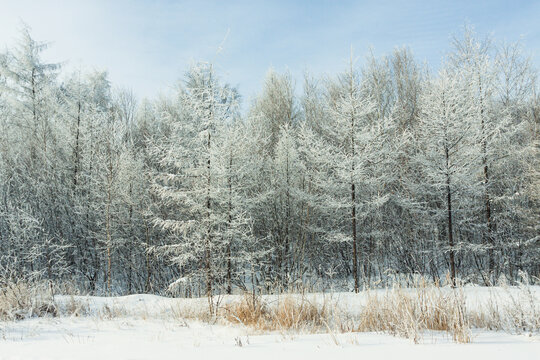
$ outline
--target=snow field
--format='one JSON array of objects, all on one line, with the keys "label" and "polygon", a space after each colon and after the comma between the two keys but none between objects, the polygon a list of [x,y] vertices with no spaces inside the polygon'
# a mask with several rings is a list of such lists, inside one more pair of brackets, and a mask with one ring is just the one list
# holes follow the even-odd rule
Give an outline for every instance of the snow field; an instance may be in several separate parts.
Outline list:
[{"label": "snow field", "polygon": [[[455,290],[444,288],[437,290],[430,288],[423,292],[418,289],[370,290],[359,294],[349,293],[266,295],[259,299],[270,309],[276,309],[287,299],[308,302],[319,309],[324,305],[333,312],[326,318],[330,323],[325,327],[303,326],[271,330],[230,321],[223,309],[231,309],[245,298],[241,295],[226,296],[214,299],[218,304],[217,316],[208,317],[208,299],[187,299],[169,298],[152,295],[135,295],[116,297],[54,296],[60,317],[46,317],[0,322],[0,360],[31,359],[173,359],[199,357],[207,358],[262,359],[298,359],[307,358],[322,359],[346,357],[420,359],[446,359],[486,357],[492,360],[513,358],[518,359],[538,359],[540,352],[540,333],[533,321],[539,317],[540,286],[518,288],[501,288],[466,287]],[[344,319],[360,320],[375,298],[383,300],[392,296],[407,294],[413,299],[429,291],[441,291],[445,295],[461,290],[468,314],[488,316],[499,321],[514,313],[522,313],[523,327],[519,328],[503,322],[495,330],[473,328],[469,330],[470,343],[458,344],[449,332],[420,329],[420,337],[411,337],[398,333],[393,336],[387,331],[353,331],[336,326]],[[499,315],[492,314],[495,308]]]}]

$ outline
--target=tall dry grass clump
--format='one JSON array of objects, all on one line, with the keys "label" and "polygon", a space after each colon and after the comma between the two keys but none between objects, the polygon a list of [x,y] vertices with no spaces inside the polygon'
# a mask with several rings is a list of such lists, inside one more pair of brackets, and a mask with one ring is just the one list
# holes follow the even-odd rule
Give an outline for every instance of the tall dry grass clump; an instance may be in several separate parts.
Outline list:
[{"label": "tall dry grass clump", "polygon": [[285,329],[300,330],[308,328],[315,329],[319,329],[323,324],[327,322],[329,314],[329,306],[324,301],[322,305],[311,303],[304,297],[297,298],[292,296],[286,296],[279,299],[278,303],[273,312],[272,321],[272,325],[277,329]]},{"label": "tall dry grass clump", "polygon": [[58,316],[58,311],[54,303],[52,293],[48,284],[44,283],[21,281],[10,281],[3,284],[0,288],[0,319],[5,320],[19,320],[36,316]]},{"label": "tall dry grass clump", "polygon": [[381,292],[367,290],[366,296],[366,302],[353,326],[349,324],[341,329],[345,330],[363,332],[374,332],[381,331],[411,339],[416,343],[421,340],[423,332],[427,330],[445,331],[452,335],[454,341],[460,343],[467,343],[471,341],[470,328],[465,303],[465,299],[462,288],[444,289],[435,284],[430,284],[421,280],[414,289],[405,289],[397,287]]},{"label": "tall dry grass clump", "polygon": [[518,286],[509,286],[503,282],[496,288],[490,289],[489,294],[484,301],[481,307],[476,308],[469,310],[469,318],[473,327],[478,328],[483,328],[491,330],[503,330],[518,334],[525,333],[540,333],[540,298],[534,290],[526,273],[520,273],[521,279],[518,283]]},{"label": "tall dry grass clump", "polygon": [[224,306],[222,312],[227,320],[233,323],[238,323],[259,329],[265,329],[269,318],[271,317],[271,313],[266,304],[261,299],[259,296],[253,296],[249,294],[245,294],[240,300]]},{"label": "tall dry grass clump", "polygon": [[276,301],[270,304],[263,301],[259,296],[245,295],[241,300],[227,305],[223,308],[226,319],[233,323],[239,323],[260,330],[275,330],[286,331],[290,330],[303,331],[318,331],[327,322],[330,312],[330,306],[325,302],[322,304],[315,304],[303,296],[286,295],[278,297]]},{"label": "tall dry grass clump", "polygon": [[66,315],[75,317],[79,317],[86,316],[90,314],[89,304],[71,295],[68,300],[64,305],[64,307],[59,309],[62,315]]}]

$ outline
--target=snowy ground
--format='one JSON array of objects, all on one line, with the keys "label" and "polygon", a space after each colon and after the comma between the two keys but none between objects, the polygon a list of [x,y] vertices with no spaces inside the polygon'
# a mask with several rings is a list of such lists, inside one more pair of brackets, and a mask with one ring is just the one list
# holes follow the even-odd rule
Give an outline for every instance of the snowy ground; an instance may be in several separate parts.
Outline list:
[{"label": "snowy ground", "polygon": [[[262,334],[241,326],[212,325],[193,320],[181,320],[174,316],[174,307],[181,303],[185,306],[197,306],[204,304],[204,300],[171,299],[148,295],[136,295],[116,298],[77,298],[78,302],[85,301],[90,315],[80,317],[36,318],[15,322],[0,322],[0,360],[25,359],[97,359],[101,360],[148,359],[218,358],[223,359],[302,359],[307,358],[324,359],[349,358],[380,359],[446,359],[459,360],[481,358],[492,360],[503,359],[540,359],[540,335],[513,335],[503,332],[473,330],[473,342],[469,344],[454,344],[447,334],[436,332],[425,334],[420,344],[414,344],[409,340],[378,333],[310,334],[294,334],[277,332]],[[467,301],[474,305],[487,298],[488,292],[497,290],[479,288],[468,290]],[[331,296],[350,307],[362,302],[362,296],[353,294],[335,294]],[[105,306],[119,313],[123,308],[124,313],[111,318],[104,316],[102,310]],[[69,297],[58,297],[57,302],[67,304],[73,300]],[[534,292],[539,293],[540,289],[534,288]]]},{"label": "snowy ground", "polygon": [[408,340],[381,334],[367,333],[289,335],[279,334],[248,336],[246,331],[238,327],[226,327],[218,325],[210,325],[189,321],[183,324],[176,321],[131,319],[98,320],[89,318],[66,318],[62,319],[34,319],[3,325],[3,339],[0,343],[0,360],[19,359],[173,359],[192,358],[191,356],[233,359],[302,359],[306,358],[325,359],[360,357],[367,359],[453,359],[464,359],[483,358],[492,360],[501,359],[540,359],[540,338],[520,335],[510,335],[498,332],[475,332],[472,344],[455,344],[443,334],[434,334],[425,337],[421,344],[413,344]]}]

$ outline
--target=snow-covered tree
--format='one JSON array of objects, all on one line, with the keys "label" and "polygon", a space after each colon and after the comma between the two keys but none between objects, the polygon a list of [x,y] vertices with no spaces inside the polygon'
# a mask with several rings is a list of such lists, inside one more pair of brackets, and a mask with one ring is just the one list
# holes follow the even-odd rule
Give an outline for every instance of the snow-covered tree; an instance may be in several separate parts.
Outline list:
[{"label": "snow-covered tree", "polygon": [[[481,134],[474,127],[481,125],[474,122],[474,117],[477,113],[477,105],[472,94],[473,90],[465,76],[442,69],[437,78],[431,80],[422,97],[422,113],[420,117],[421,151],[417,157],[422,173],[422,178],[425,183],[424,194],[431,197],[430,203],[435,206],[429,210],[439,222],[439,227],[433,229],[435,235],[441,230],[445,235],[447,243],[443,251],[448,254],[448,261],[451,281],[455,282],[457,276],[456,263],[456,253],[466,247],[459,237],[468,223],[468,216],[470,209],[470,197],[474,196],[478,183],[475,176],[478,156],[476,146],[482,139]],[[445,222],[444,231],[441,225]]]},{"label": "snow-covered tree", "polygon": [[221,144],[222,128],[232,120],[234,114],[235,96],[232,89],[219,83],[211,64],[202,63],[192,67],[179,91],[179,108],[178,116],[172,116],[168,119],[171,132],[168,139],[163,139],[155,145],[154,151],[163,170],[154,185],[155,191],[166,206],[170,206],[170,211],[166,217],[156,216],[155,224],[172,235],[175,243],[159,249],[164,253],[172,256],[173,261],[181,268],[182,276],[172,285],[178,285],[190,278],[197,280],[204,278],[205,292],[209,299],[211,311],[214,305],[211,299],[220,276],[219,270],[223,268],[220,264],[226,257],[227,238],[224,234],[230,222],[228,208],[224,203],[227,198],[226,172],[224,168],[223,154]]},{"label": "snow-covered tree", "polygon": [[367,183],[367,168],[372,160],[373,150],[377,143],[378,125],[368,122],[368,115],[374,111],[373,101],[361,91],[359,75],[354,71],[351,58],[351,66],[348,72],[342,74],[335,80],[328,83],[326,98],[327,113],[330,118],[325,124],[321,124],[318,135],[312,135],[309,130],[304,136],[303,145],[311,147],[304,150],[311,153],[309,166],[313,169],[312,180],[314,185],[320,188],[319,195],[323,197],[319,202],[329,210],[333,215],[325,236],[328,241],[351,244],[352,252],[352,276],[354,280],[354,291],[359,291],[359,251],[358,236],[359,218],[364,216],[364,205],[369,200],[361,197],[366,193],[362,186]]}]

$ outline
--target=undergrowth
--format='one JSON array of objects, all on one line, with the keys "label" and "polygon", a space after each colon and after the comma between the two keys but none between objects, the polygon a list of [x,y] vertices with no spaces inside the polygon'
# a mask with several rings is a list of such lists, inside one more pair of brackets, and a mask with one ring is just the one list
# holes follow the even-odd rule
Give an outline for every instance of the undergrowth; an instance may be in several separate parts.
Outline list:
[{"label": "undergrowth", "polygon": [[20,281],[9,281],[0,286],[0,320],[20,320],[31,317],[40,316],[58,316],[58,310],[54,303],[52,294],[47,283]]},{"label": "undergrowth", "polygon": [[410,339],[416,343],[421,341],[424,334],[430,331],[446,332],[456,343],[472,342],[471,329],[503,330],[514,333],[540,333],[540,302],[537,294],[525,276],[518,287],[503,286],[496,288],[481,288],[485,294],[477,305],[472,299],[466,299],[466,288],[459,284],[454,288],[420,278],[409,288],[398,286],[386,289],[366,289],[359,294],[291,294],[267,296],[248,294],[241,296],[218,297],[211,312],[203,299],[180,299],[174,301],[170,307],[162,309],[129,308],[113,300],[97,306],[88,298],[80,296],[63,296],[60,302],[56,301],[51,286],[47,283],[17,281],[3,284],[0,288],[0,321],[14,321],[33,317],[52,316],[94,316],[104,320],[123,317],[135,316],[143,318],[159,317],[184,321],[194,319],[211,323],[240,324],[260,333],[278,331],[285,334],[304,333],[329,333],[334,337],[334,333],[365,332],[380,332]]},{"label": "undergrowth", "polygon": [[247,294],[239,300],[224,306],[221,313],[229,321],[233,323],[239,323],[260,330],[286,330],[309,331],[315,331],[328,321],[332,308],[327,301],[323,301],[322,304],[318,304],[302,296],[287,295],[278,297],[274,304],[268,304],[260,297],[255,297]]}]

